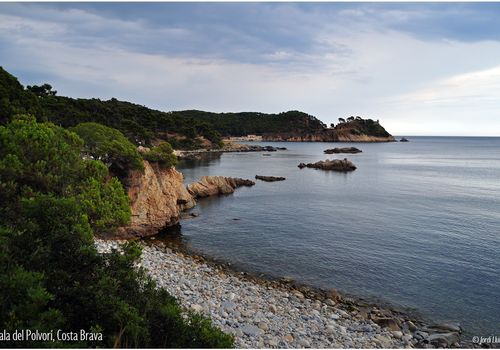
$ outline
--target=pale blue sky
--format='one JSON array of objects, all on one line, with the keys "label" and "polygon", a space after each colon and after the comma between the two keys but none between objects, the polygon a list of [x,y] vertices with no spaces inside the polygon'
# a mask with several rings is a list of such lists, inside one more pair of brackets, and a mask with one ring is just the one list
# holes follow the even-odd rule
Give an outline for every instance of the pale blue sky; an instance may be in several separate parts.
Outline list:
[{"label": "pale blue sky", "polygon": [[312,114],[328,123],[349,115],[360,115],[377,119],[394,135],[500,135],[500,4],[490,3],[139,3],[0,3],[0,65],[17,76],[24,85],[49,82],[63,95],[79,97],[119,98],[162,110],[197,109],[216,111],[248,111],[277,112],[296,109]]}]

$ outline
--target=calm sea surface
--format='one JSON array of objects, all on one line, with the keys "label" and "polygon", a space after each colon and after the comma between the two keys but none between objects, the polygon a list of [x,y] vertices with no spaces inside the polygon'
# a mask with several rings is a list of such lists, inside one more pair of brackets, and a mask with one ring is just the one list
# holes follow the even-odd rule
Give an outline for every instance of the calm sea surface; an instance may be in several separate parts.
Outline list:
[{"label": "calm sea surface", "polygon": [[[258,181],[255,187],[238,189],[233,195],[201,200],[194,210],[200,217],[182,222],[182,240],[193,249],[254,271],[278,277],[285,276],[322,288],[335,288],[352,295],[381,299],[402,307],[415,309],[423,316],[435,321],[458,321],[473,335],[500,335],[500,138],[412,137],[409,143],[354,144],[330,143],[261,143],[267,145],[287,147],[287,151],[273,152],[270,157],[257,153],[225,153],[218,159],[184,163],[179,166],[189,184],[204,175],[221,175],[254,179],[255,174],[287,177],[287,181],[270,183]],[[359,167],[349,174],[297,168],[298,163],[346,156]],[[362,149],[363,153],[352,155],[323,155],[324,148],[354,146]]]}]

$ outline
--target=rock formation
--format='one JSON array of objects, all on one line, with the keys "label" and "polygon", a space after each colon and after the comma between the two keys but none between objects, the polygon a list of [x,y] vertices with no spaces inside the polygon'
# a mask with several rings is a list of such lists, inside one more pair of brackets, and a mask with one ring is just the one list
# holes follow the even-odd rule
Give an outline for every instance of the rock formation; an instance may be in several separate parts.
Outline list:
[{"label": "rock formation", "polygon": [[141,236],[140,237],[156,234],[161,229],[178,223],[182,211],[195,206],[195,201],[186,189],[183,182],[183,175],[174,168],[162,169],[155,164],[144,161],[144,172],[137,170],[130,172],[125,182],[127,183],[127,191],[130,201],[132,214],[130,226],[118,229],[118,235],[125,237]]},{"label": "rock formation", "polygon": [[378,122],[370,119],[362,119],[361,118],[337,124],[334,128],[323,128],[325,129],[306,132],[292,132],[270,133],[262,135],[262,141],[280,141],[303,142],[390,142],[395,141],[394,137],[387,132]]},{"label": "rock formation", "polygon": [[400,142],[409,142],[409,140],[403,137],[403,138],[400,139]]},{"label": "rock formation", "polygon": [[363,151],[355,147],[345,147],[343,148],[338,148],[328,149],[324,150],[324,153],[327,154],[349,153],[353,154],[362,152]]},{"label": "rock formation", "polygon": [[304,167],[324,170],[330,170],[344,172],[355,171],[356,167],[352,162],[346,159],[341,160],[339,159],[328,160],[328,159],[323,161],[319,161],[315,163],[310,163],[306,164],[301,162],[298,166],[302,170]]},{"label": "rock formation", "polygon": [[287,179],[284,177],[266,176],[256,175],[255,178],[263,181],[270,182],[279,181],[283,181]]},{"label": "rock formation", "polygon": [[215,195],[224,194],[232,194],[237,187],[246,186],[252,186],[256,184],[253,181],[240,178],[236,178],[220,176],[203,176],[198,182],[191,184],[187,186],[187,192],[195,198],[202,198]]}]

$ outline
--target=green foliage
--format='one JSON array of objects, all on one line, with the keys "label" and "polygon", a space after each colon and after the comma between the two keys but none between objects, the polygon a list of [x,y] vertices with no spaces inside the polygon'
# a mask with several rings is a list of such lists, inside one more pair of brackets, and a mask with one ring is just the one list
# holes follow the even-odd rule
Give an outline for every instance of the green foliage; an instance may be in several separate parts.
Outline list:
[{"label": "green foliage", "polygon": [[371,136],[383,137],[387,137],[391,136],[378,122],[371,119],[363,119],[360,117],[349,117],[346,122],[343,118],[339,118],[339,124],[334,128],[338,130],[347,129],[352,135],[361,135],[363,134]]},{"label": "green foliage", "polygon": [[46,83],[40,86],[35,85],[31,86],[27,86],[27,90],[31,91],[33,93],[37,96],[41,97],[42,96],[54,96],[58,93],[56,92],[58,91],[52,90],[52,86]]},{"label": "green foliage", "polygon": [[28,113],[33,114],[41,117],[43,113],[36,96],[30,92],[25,90],[16,78],[7,72],[0,66],[0,124],[3,124],[10,120],[11,117],[16,114]]},{"label": "green foliage", "polygon": [[133,268],[142,251],[136,243],[125,244],[121,253],[98,254],[94,246],[93,237],[96,232],[107,232],[126,222],[130,216],[126,195],[119,181],[110,178],[106,166],[99,161],[81,159],[80,154],[83,141],[74,133],[49,123],[37,123],[32,117],[22,115],[0,129],[0,328],[10,332],[22,329],[45,331],[61,329],[66,332],[99,331],[103,333],[103,341],[41,342],[37,341],[5,342],[1,346],[21,347],[232,347],[232,338],[214,327],[202,317],[185,313],[179,304],[165,290],[159,289],[142,268]]},{"label": "green foliage", "polygon": [[177,165],[177,160],[176,156],[172,153],[173,149],[171,145],[167,142],[161,142],[158,146],[154,147],[148,152],[143,154],[143,158],[151,162],[155,162],[159,164],[163,168],[168,168]]},{"label": "green foliage", "polygon": [[136,169],[143,170],[143,164],[142,159],[135,146],[118,130],[93,122],[82,123],[70,129],[81,137],[84,141],[84,146],[85,154],[97,160],[104,162],[114,174],[122,178],[126,176],[129,170]]},{"label": "green foliage", "polygon": [[201,136],[211,142],[213,148],[222,147],[222,136],[239,136],[251,134],[290,132],[313,132],[322,130],[327,126],[316,118],[303,112],[292,111],[276,114],[267,114],[255,112],[227,113],[216,113],[194,110],[163,112],[113,98],[107,101],[96,99],[79,99],[57,96],[51,85],[30,86],[25,91],[16,78],[0,68],[0,123],[5,123],[11,115],[28,112],[34,114],[38,120],[47,120],[66,128],[89,122],[98,123],[118,130],[135,145],[139,144],[149,146],[154,139],[165,139],[176,149],[193,149],[203,147]]}]

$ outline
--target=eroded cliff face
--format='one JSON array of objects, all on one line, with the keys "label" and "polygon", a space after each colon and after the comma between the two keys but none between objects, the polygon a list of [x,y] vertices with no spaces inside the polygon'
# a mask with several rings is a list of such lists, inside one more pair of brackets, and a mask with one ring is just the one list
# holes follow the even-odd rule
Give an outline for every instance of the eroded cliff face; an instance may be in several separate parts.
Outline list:
[{"label": "eroded cliff face", "polygon": [[162,229],[179,223],[181,212],[196,205],[196,199],[216,195],[233,193],[236,188],[242,186],[253,186],[255,182],[243,179],[219,176],[204,176],[197,182],[185,187],[183,175],[174,168],[162,169],[157,164],[144,161],[144,172],[136,170],[130,172],[125,181],[132,213],[130,226],[119,228],[115,236],[122,238],[144,237],[157,234]]},{"label": "eroded cliff face", "polygon": [[130,200],[132,215],[130,225],[119,229],[118,235],[127,238],[141,236],[139,237],[154,235],[160,230],[164,228],[178,223],[182,211],[195,206],[195,201],[186,189],[183,179],[183,175],[174,168],[162,169],[157,165],[144,160],[144,172],[136,171],[132,171],[126,179],[128,196]]}]

